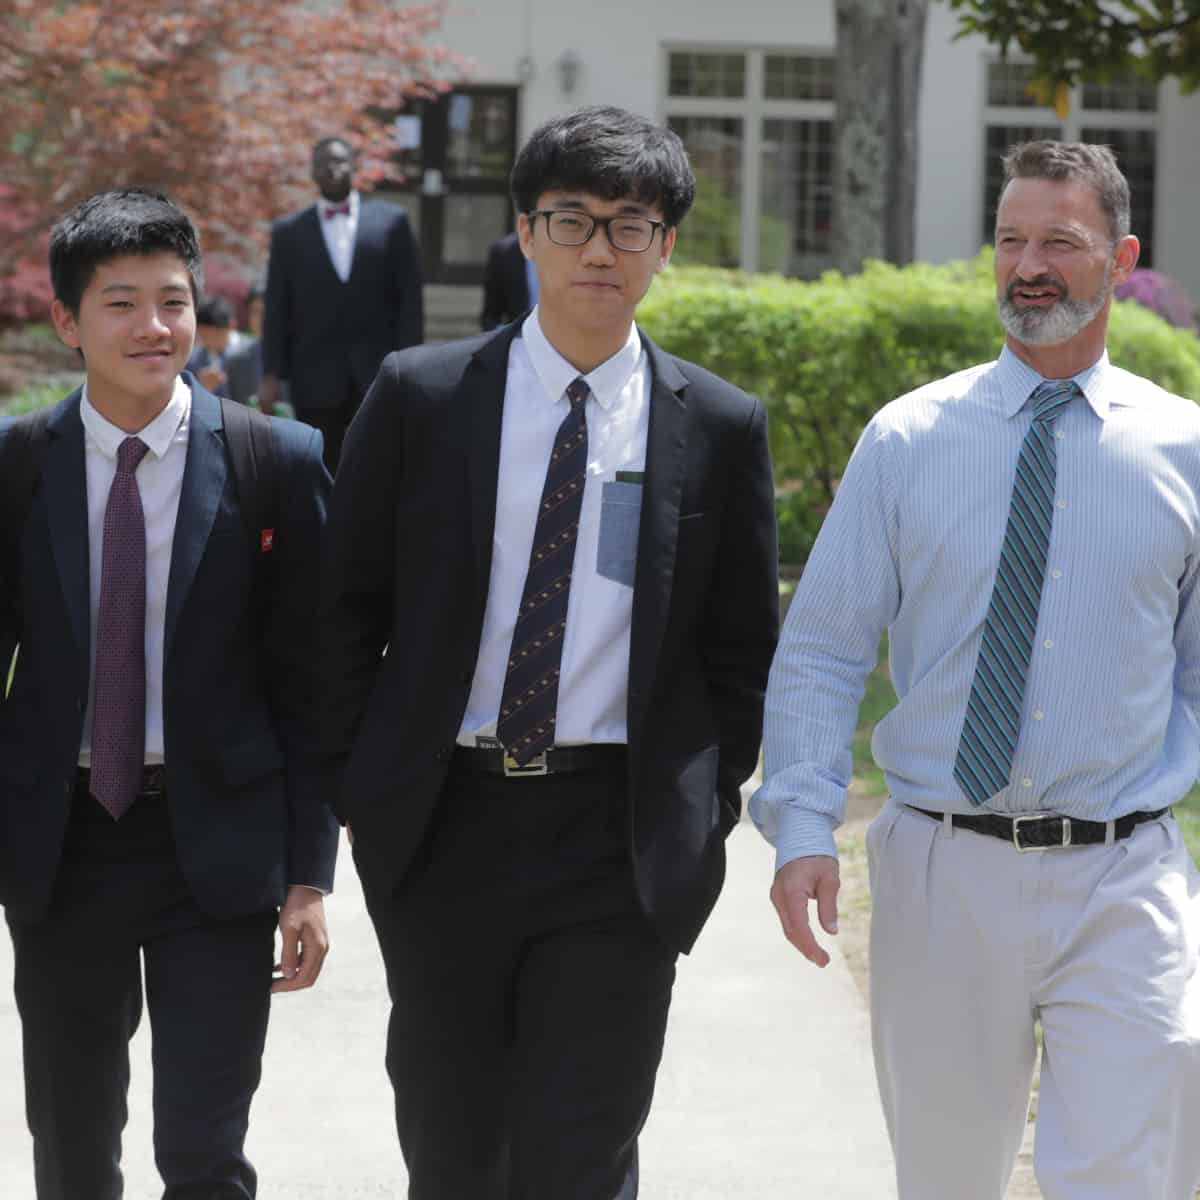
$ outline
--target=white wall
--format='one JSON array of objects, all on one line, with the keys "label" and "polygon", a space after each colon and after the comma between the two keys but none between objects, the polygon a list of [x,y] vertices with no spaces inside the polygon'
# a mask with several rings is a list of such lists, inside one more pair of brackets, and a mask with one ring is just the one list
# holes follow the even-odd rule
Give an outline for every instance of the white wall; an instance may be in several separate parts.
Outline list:
[{"label": "white wall", "polygon": [[[441,41],[476,60],[475,78],[480,82],[519,83],[519,62],[526,55],[534,70],[522,94],[520,138],[553,114],[582,105],[612,103],[657,119],[661,114],[663,61],[661,47],[664,42],[719,46],[833,47],[833,7],[829,0],[739,0],[735,3],[706,0],[524,0],[449,0]],[[569,49],[582,60],[578,83],[572,94],[563,93],[555,62]]]}]

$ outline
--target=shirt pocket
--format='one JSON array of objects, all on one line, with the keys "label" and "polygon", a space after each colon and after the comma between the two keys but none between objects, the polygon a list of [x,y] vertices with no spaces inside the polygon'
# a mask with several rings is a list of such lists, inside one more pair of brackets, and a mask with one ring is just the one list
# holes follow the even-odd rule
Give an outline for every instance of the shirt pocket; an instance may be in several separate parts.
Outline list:
[{"label": "shirt pocket", "polygon": [[605,481],[602,488],[600,521],[596,567],[598,575],[632,588],[635,574],[638,534],[643,489],[642,484],[624,481]]}]

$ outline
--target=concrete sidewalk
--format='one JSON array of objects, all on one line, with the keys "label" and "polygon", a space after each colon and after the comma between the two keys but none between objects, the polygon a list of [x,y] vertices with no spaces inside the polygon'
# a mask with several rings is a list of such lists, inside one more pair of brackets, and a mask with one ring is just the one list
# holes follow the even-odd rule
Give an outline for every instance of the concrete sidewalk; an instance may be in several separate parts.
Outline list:
[{"label": "concrete sidewalk", "polygon": [[[785,944],[767,899],[773,852],[745,821],[730,837],[728,878],[720,902],[693,955],[681,961],[655,1106],[642,1139],[642,1200],[888,1200],[894,1196],[890,1156],[877,1101],[864,1005],[835,946],[831,966],[818,972]],[[343,848],[337,894],[328,903],[334,948],[317,989],[276,999],[261,1086],[252,1115],[249,1153],[260,1173],[260,1200],[346,1200],[405,1197],[404,1172],[391,1124],[391,1097],[382,1062],[387,1007],[381,965],[348,852]],[[0,1198],[33,1200],[30,1142],[24,1123],[18,1022],[11,996],[11,946],[6,932],[0,935]],[[151,1156],[149,1038],[145,1019],[133,1045],[133,1077],[125,1154],[128,1200],[152,1200],[162,1194]]]}]

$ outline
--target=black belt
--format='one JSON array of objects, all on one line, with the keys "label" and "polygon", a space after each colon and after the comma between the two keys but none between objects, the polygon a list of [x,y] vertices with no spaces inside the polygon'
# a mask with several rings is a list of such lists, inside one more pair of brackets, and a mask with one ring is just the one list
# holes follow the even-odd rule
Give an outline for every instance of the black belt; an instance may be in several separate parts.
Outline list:
[{"label": "black belt", "polygon": [[[1074,845],[1103,844],[1109,841],[1109,823],[1069,818],[1061,815],[1036,814],[1007,817],[994,814],[982,815],[953,814],[950,819],[954,827],[1003,839],[1012,843],[1018,851],[1058,848]],[[1166,808],[1154,811],[1136,811],[1113,821],[1112,841],[1128,838],[1138,825],[1157,819],[1170,810]],[[909,805],[916,811],[940,821],[945,819],[946,814]]]},{"label": "black belt", "polygon": [[455,767],[471,773],[516,778],[547,775],[602,771],[623,768],[627,758],[627,747],[623,743],[553,747],[537,756],[524,766],[519,766],[500,748],[475,748],[455,746],[452,762]]},{"label": "black belt", "polygon": [[[148,764],[143,766],[137,793],[138,797],[162,797],[165,793],[166,769],[164,764]],[[81,767],[77,771],[77,787],[80,792],[90,795],[90,769]]]}]

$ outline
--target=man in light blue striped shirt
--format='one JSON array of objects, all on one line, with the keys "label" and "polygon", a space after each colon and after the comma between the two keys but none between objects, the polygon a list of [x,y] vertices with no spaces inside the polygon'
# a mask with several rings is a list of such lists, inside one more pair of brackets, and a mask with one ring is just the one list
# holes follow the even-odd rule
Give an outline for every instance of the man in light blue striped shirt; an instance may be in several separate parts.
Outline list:
[{"label": "man in light blue striped shirt", "polygon": [[[1035,1166],[1045,1200],[1191,1200],[1200,1179],[1200,881],[1168,808],[1188,791],[1200,768],[1200,408],[1110,364],[1104,349],[1113,288],[1135,267],[1139,243],[1129,232],[1129,188],[1106,147],[1035,141],[1009,151],[996,229],[996,295],[1007,342],[999,359],[930,384],[884,407],[864,430],[795,595],[771,674],[766,708],[764,785],[750,803],[753,820],[778,850],[772,898],[788,940],[819,967],[829,960],[809,926],[810,899],[826,932],[836,933],[838,874],[833,833],[843,815],[857,711],[885,629],[898,705],[876,728],[872,744],[891,796],[866,837],[873,896],[871,963],[873,1044],[902,1200],[1001,1200],[1023,1135],[1040,1020],[1044,1041]],[[1013,480],[1030,480],[1025,457],[1039,384],[1074,380],[1073,398],[1040,428],[1051,467],[1033,501],[1047,513],[1040,550]],[[1012,589],[1030,618],[1025,650],[1005,599]],[[979,785],[971,765],[986,760],[1000,788]]]}]

